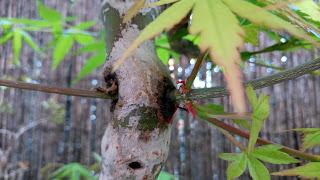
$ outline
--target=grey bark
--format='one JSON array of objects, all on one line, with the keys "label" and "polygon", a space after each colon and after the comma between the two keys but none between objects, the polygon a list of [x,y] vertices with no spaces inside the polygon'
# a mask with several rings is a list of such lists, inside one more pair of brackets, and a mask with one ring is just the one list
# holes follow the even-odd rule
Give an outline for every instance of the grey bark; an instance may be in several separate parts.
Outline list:
[{"label": "grey bark", "polygon": [[[116,80],[117,88],[117,95],[118,99],[113,102],[112,115],[112,122],[109,123],[104,134],[101,147],[102,159],[102,170],[100,174],[100,180],[111,179],[155,179],[159,173],[167,158],[169,149],[171,129],[171,125],[169,121],[175,109],[175,102],[174,97],[175,88],[164,65],[158,60],[155,54],[153,42],[149,41],[144,43],[114,72],[112,72],[112,66],[123,53],[130,45],[140,32],[141,24],[145,24],[144,20],[149,17],[148,13],[144,18],[136,19],[128,24],[112,24],[118,27],[119,33],[112,32],[107,40],[114,39],[110,53],[104,69],[104,75],[108,89]],[[107,27],[108,19],[113,19],[117,22],[121,22],[121,17],[132,4],[133,1],[129,1],[109,0],[104,7],[104,18],[107,29],[112,27]],[[137,16],[144,17],[141,14]]]}]

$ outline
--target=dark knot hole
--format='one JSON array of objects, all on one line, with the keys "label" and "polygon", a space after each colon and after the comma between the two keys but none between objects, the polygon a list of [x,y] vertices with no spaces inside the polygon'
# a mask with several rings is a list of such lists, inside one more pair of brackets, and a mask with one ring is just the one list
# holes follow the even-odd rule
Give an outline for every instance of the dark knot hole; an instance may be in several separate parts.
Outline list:
[{"label": "dark knot hole", "polygon": [[136,170],[142,168],[143,168],[143,167],[142,163],[138,162],[139,161],[135,161],[128,164],[128,165],[131,169]]}]

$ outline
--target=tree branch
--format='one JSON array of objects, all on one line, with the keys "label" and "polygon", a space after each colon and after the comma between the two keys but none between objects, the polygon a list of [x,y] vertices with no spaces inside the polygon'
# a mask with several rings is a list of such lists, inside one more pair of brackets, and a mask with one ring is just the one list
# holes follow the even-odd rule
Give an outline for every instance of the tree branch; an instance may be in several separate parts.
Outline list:
[{"label": "tree branch", "polygon": [[[111,99],[115,99],[116,97],[109,96],[103,93],[96,91],[71,88],[67,88],[51,86],[34,84],[30,83],[19,82],[7,80],[0,80],[0,86],[12,87],[15,88],[35,91],[39,91],[47,93],[53,93],[74,96],[87,97],[92,98]],[[259,89],[293,79],[312,72],[320,68],[320,58],[319,58],[303,64],[291,69],[268,76],[249,81],[244,85],[251,84],[254,89]],[[224,87],[213,87],[215,88],[194,89],[189,93],[187,95],[188,98],[192,100],[200,99],[211,98],[223,97],[229,95],[228,90]],[[180,100],[183,98],[181,95],[177,94],[177,99]]]},{"label": "tree branch", "polygon": [[[308,62],[291,69],[271,75],[246,82],[245,85],[251,84],[252,85],[254,89],[259,89],[283,82],[289,80],[294,79],[301,76],[312,72],[320,68],[320,58],[316,59]],[[229,93],[226,88],[221,86],[222,87],[218,87],[199,89],[195,89],[191,91],[191,92],[187,94],[187,97],[192,100],[198,99],[211,98],[223,97],[229,95]]]},{"label": "tree branch", "polygon": [[[209,119],[204,119],[208,122],[231,133],[232,133],[244,138],[249,139],[249,133],[246,132],[227,124],[217,119],[213,118],[207,118]],[[281,151],[293,156],[296,157],[311,161],[315,161],[319,162],[320,160],[320,156],[307,153],[297,150],[281,145],[282,147]],[[257,143],[261,145],[264,145],[273,144],[280,145],[261,138],[258,138]]]},{"label": "tree branch", "polygon": [[19,82],[7,80],[1,80],[0,78],[0,86],[3,86],[15,88],[22,89],[26,90],[39,91],[47,93],[53,93],[66,95],[73,96],[87,97],[94,98],[113,99],[116,97],[109,96],[101,92],[90,90],[77,89],[73,88],[68,88],[51,86],[35,84],[29,83]]}]

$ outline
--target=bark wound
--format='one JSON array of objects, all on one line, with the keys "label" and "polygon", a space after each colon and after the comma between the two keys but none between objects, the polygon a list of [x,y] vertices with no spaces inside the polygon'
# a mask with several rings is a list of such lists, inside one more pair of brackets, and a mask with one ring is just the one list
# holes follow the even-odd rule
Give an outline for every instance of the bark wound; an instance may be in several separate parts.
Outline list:
[{"label": "bark wound", "polygon": [[108,124],[103,138],[101,147],[103,162],[100,176],[100,180],[105,179],[155,179],[168,156],[171,128],[171,124],[167,122],[174,112],[175,108],[175,103],[174,94],[175,88],[168,74],[166,67],[156,58],[153,43],[149,41],[143,44],[116,70],[115,74],[111,74],[110,70],[114,62],[118,59],[140,32],[137,25],[125,25],[121,31],[120,38],[115,41],[107,62],[105,66],[105,70],[104,74],[107,85],[113,85],[108,82],[116,80],[118,94],[118,98],[112,111],[113,121]]}]

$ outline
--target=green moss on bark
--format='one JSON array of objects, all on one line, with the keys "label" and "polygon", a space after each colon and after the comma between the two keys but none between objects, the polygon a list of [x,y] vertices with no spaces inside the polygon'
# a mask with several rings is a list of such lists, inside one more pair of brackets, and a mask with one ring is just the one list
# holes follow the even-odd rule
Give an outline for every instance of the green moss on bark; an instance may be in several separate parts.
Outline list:
[{"label": "green moss on bark", "polygon": [[[121,119],[114,120],[114,127],[123,128],[132,128],[135,126],[141,131],[151,131],[158,127],[158,123],[159,121],[157,115],[157,109],[152,107],[148,107],[142,106],[144,107],[138,107],[131,111],[125,118]],[[138,122],[136,123],[130,122],[130,117],[136,117],[138,118]]]}]

